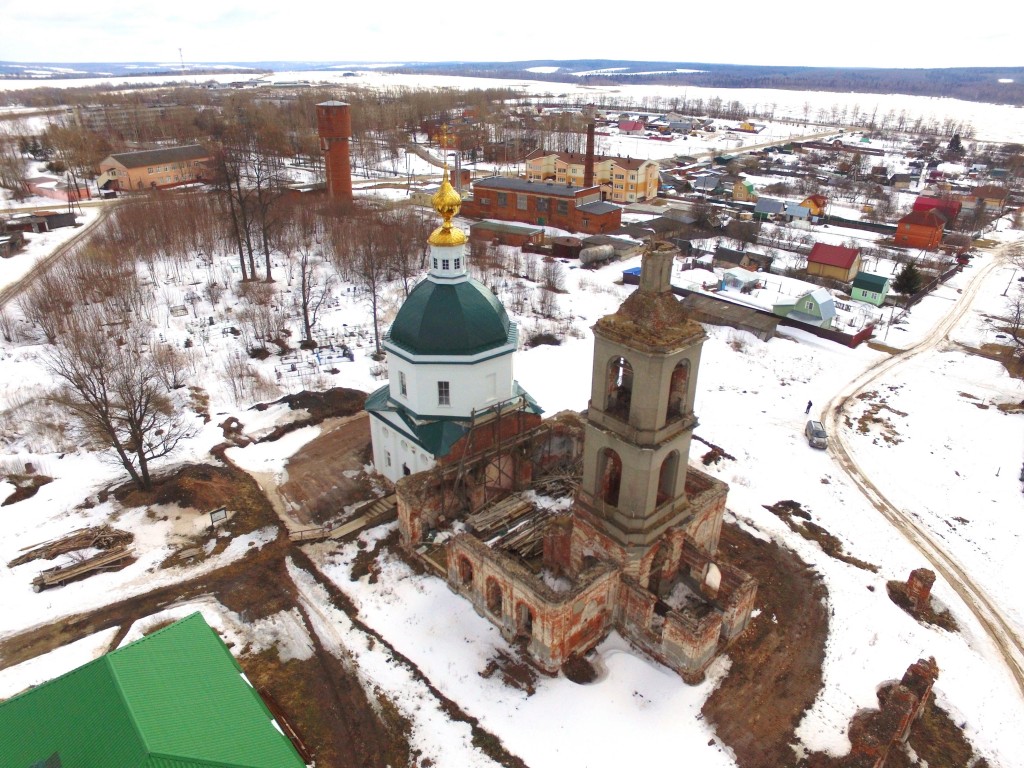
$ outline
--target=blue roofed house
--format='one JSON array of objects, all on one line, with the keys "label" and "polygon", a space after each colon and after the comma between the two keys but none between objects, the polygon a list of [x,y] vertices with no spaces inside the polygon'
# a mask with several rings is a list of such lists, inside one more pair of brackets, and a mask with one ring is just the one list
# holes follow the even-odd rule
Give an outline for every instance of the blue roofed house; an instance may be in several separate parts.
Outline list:
[{"label": "blue roofed house", "polygon": [[887,277],[859,271],[852,284],[851,298],[856,301],[864,302],[879,306],[883,304],[889,292],[891,285],[891,280]]},{"label": "blue roofed house", "polygon": [[773,313],[791,320],[826,329],[831,328],[836,315],[836,309],[833,297],[825,288],[816,288],[796,297],[786,297],[782,299],[773,306]]},{"label": "blue roofed house", "polygon": [[760,220],[769,220],[784,213],[785,207],[784,201],[766,197],[758,197],[756,203],[754,210],[754,218]]}]

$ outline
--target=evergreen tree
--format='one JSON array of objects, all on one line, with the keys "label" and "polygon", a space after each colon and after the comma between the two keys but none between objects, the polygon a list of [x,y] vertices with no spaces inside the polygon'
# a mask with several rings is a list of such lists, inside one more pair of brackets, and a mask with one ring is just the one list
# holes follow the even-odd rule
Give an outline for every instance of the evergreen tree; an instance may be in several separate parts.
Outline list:
[{"label": "evergreen tree", "polygon": [[922,276],[920,272],[913,263],[907,263],[895,279],[892,286],[894,291],[901,294],[908,295],[913,295],[920,289],[922,282]]}]

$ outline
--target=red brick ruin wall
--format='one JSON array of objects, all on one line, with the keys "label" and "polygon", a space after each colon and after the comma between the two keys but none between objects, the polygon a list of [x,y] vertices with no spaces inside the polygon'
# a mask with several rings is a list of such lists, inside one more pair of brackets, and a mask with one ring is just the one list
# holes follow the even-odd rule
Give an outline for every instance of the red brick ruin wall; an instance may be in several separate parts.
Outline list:
[{"label": "red brick ruin wall", "polygon": [[498,550],[494,550],[468,534],[458,534],[448,544],[448,582],[450,587],[470,601],[478,613],[496,623],[506,639],[529,638],[529,652],[540,665],[549,671],[556,671],[571,654],[585,652],[598,643],[609,630],[617,584],[617,571],[606,564],[597,564],[579,577],[572,586],[563,591],[556,591],[516,559]]}]

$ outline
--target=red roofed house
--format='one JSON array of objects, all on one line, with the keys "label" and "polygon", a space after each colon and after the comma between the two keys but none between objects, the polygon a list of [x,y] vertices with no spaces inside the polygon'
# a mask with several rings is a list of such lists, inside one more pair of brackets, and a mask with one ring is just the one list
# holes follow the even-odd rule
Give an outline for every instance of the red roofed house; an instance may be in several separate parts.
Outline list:
[{"label": "red roofed house", "polygon": [[960,212],[962,204],[959,200],[950,198],[943,198],[921,195],[915,201],[913,205],[913,211],[923,211],[936,210],[945,216],[948,223],[954,221]]},{"label": "red roofed house", "polygon": [[936,250],[942,239],[946,218],[938,209],[924,210],[915,210],[899,220],[894,238],[894,243],[899,246],[929,250]]},{"label": "red roofed house", "polygon": [[818,217],[825,215],[828,204],[828,199],[824,195],[817,194],[806,197],[799,205],[808,209],[811,216]]},{"label": "red roofed house", "polygon": [[643,134],[646,127],[644,123],[638,120],[624,120],[619,122],[618,127],[620,134],[631,135],[636,135]]},{"label": "red roofed house", "polygon": [[844,282],[851,282],[860,270],[861,260],[859,249],[816,243],[807,258],[807,275],[815,275]]}]

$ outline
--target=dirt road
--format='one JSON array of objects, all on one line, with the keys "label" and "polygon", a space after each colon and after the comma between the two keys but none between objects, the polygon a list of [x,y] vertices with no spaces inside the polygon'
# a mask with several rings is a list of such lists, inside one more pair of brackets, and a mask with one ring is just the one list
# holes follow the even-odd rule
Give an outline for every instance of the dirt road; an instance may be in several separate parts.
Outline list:
[{"label": "dirt road", "polygon": [[84,226],[70,239],[56,248],[53,252],[39,261],[24,277],[0,290],[0,309],[4,308],[8,303],[22,293],[29,285],[81,242],[83,238],[106,218],[112,206],[108,204],[98,210],[98,214],[95,219]]},{"label": "dirt road", "polygon": [[902,509],[892,503],[858,465],[849,446],[843,439],[841,420],[846,404],[884,375],[922,354],[935,349],[948,340],[948,336],[968,311],[986,277],[1004,263],[1003,253],[1006,245],[994,250],[994,257],[984,266],[977,270],[948,314],[925,339],[910,349],[883,360],[865,371],[851,382],[828,403],[825,417],[831,432],[830,451],[842,469],[869,501],[929,562],[965,602],[999,650],[1024,697],[1024,645],[997,605],[930,533]]}]

